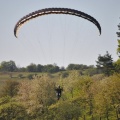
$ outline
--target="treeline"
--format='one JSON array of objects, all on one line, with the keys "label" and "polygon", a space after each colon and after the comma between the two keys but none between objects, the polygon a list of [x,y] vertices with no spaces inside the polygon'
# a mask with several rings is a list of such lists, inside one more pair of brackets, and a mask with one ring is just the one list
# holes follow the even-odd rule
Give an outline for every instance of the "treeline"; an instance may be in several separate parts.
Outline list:
[{"label": "treeline", "polygon": [[106,75],[107,76],[109,76],[113,74],[114,73],[120,73],[120,59],[118,59],[118,60],[114,62],[112,57],[109,53],[108,51],[103,55],[99,55],[96,61],[96,66],[92,65],[87,66],[89,65],[77,64],[69,64],[66,68],[64,67],[60,67],[55,64],[50,64],[44,65],[31,63],[31,64],[25,67],[17,67],[14,61],[10,60],[11,61],[5,61],[1,62],[0,67],[0,72],[41,72],[54,73],[62,71],[77,70],[79,70],[81,72],[81,76],[82,74],[87,75],[92,75],[102,73]]},{"label": "treeline", "polygon": [[62,71],[71,70],[83,70],[96,68],[92,65],[88,66],[87,65],[79,64],[69,64],[66,68],[57,66],[56,64],[51,64],[45,65],[37,64],[37,65],[33,63],[32,63],[29,65],[25,67],[17,67],[15,62],[11,60],[9,61],[5,61],[1,62],[0,67],[0,71],[3,72],[43,72],[54,73]]}]

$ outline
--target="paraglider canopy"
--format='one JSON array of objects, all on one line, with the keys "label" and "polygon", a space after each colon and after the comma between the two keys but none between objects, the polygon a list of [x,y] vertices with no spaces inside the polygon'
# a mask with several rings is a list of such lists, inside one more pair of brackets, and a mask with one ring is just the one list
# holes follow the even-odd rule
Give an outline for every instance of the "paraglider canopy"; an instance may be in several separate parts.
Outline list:
[{"label": "paraglider canopy", "polygon": [[83,12],[77,10],[66,8],[47,8],[39,10],[38,10],[27,15],[20,19],[15,26],[14,30],[14,34],[16,38],[17,36],[18,29],[22,26],[20,25],[22,25],[28,21],[32,19],[43,15],[54,14],[67,14],[76,16],[81,17],[93,23],[94,24],[95,24],[99,31],[99,32],[101,36],[101,27],[97,20],[91,16]]}]

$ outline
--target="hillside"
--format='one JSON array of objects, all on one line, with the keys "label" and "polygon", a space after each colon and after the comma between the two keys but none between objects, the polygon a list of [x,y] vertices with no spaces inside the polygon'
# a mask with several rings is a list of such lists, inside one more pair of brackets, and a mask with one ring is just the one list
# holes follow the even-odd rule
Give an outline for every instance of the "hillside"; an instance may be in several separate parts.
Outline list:
[{"label": "hillside", "polygon": [[[16,120],[20,119],[25,120],[81,120],[115,120],[119,120],[120,114],[119,115],[120,99],[120,75],[118,74],[114,74],[113,76],[107,77],[106,77],[101,74],[96,75],[92,76],[81,75],[79,71],[73,71],[61,72],[53,74],[44,73],[0,73],[1,96],[0,101],[1,106],[0,107],[0,119],[4,119],[11,118],[8,120],[13,120],[13,118]],[[57,100],[55,89],[59,84],[63,89],[63,91],[60,100]],[[33,74],[33,75],[32,79],[28,79],[31,74]],[[11,114],[9,114],[9,109],[11,110]]]}]

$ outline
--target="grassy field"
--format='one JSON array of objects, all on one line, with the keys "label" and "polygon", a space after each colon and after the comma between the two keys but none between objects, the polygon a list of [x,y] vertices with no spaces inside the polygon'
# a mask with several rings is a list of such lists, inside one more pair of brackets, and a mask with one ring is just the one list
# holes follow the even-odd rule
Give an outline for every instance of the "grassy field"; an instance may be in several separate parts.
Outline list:
[{"label": "grassy field", "polygon": [[45,73],[29,72],[0,72],[0,89],[2,87],[5,82],[5,81],[10,80],[19,80],[20,81],[25,80],[29,80],[29,77],[27,76],[32,75],[33,77],[36,76],[40,77],[43,76],[48,75],[52,77],[54,79],[58,79],[59,77],[59,75],[60,73],[53,74]]},{"label": "grassy field", "polygon": [[[5,81],[10,80],[20,80],[18,81],[24,80],[28,80],[28,75],[32,74],[33,75],[38,74],[36,75],[40,75],[39,76],[43,74],[39,73],[40,74],[36,73],[35,73],[21,72],[0,72],[0,90],[3,85],[4,85]],[[21,76],[21,77],[20,78],[20,76]]]}]

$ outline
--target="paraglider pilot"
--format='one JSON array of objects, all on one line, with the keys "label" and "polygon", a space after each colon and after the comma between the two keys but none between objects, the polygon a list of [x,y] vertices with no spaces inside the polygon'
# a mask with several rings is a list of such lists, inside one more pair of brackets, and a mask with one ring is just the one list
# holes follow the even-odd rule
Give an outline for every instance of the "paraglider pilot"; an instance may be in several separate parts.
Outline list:
[{"label": "paraglider pilot", "polygon": [[60,99],[62,91],[63,91],[63,87],[62,89],[60,86],[59,84],[57,88],[55,88],[57,99],[58,101]]}]

